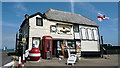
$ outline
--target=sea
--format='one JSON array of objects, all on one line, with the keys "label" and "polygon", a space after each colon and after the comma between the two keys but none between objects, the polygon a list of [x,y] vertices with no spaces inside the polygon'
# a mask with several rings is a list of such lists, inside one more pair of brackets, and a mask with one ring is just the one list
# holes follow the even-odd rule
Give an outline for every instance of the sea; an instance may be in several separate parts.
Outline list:
[{"label": "sea", "polygon": [[[5,51],[10,52],[14,52],[16,50],[14,49],[8,49]],[[0,52],[3,52],[5,50],[1,49],[0,48]]]}]

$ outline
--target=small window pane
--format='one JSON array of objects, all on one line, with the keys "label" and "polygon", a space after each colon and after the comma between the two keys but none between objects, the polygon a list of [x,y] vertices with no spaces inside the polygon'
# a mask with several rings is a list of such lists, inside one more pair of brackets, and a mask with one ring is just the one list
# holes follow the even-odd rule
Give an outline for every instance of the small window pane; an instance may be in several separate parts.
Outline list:
[{"label": "small window pane", "polygon": [[91,40],[93,39],[92,34],[92,30],[90,29],[88,29],[88,39]]},{"label": "small window pane", "polygon": [[73,41],[67,41],[67,46],[70,48],[75,48],[75,42]]},{"label": "small window pane", "polygon": [[79,25],[73,25],[73,28],[74,32],[78,32],[79,30]]},{"label": "small window pane", "polygon": [[86,34],[86,29],[84,28],[80,29],[82,30],[82,39],[87,39]]},{"label": "small window pane", "polygon": [[98,40],[98,35],[97,30],[93,30],[94,38],[96,40]]}]

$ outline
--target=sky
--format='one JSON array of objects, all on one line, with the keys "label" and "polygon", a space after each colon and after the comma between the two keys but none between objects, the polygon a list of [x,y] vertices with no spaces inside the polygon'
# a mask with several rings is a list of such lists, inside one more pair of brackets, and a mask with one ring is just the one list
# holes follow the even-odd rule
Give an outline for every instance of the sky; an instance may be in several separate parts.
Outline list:
[{"label": "sky", "polygon": [[[118,45],[118,3],[116,2],[71,2],[73,3],[69,2],[2,2],[2,45],[3,47],[6,46],[9,48],[15,48],[15,36],[17,31],[18,31],[21,24],[24,19],[24,15],[26,14],[30,15],[34,14],[38,12],[43,13],[47,11],[48,9],[53,8],[51,9],[56,9],[64,11],[71,12],[83,15],[83,16],[87,17],[95,22],[99,25],[99,28],[100,36],[103,36],[104,40],[104,43],[111,43],[113,45]],[[98,12],[102,13],[106,15],[111,18],[109,20],[105,20],[101,22],[100,23],[97,19]]]}]

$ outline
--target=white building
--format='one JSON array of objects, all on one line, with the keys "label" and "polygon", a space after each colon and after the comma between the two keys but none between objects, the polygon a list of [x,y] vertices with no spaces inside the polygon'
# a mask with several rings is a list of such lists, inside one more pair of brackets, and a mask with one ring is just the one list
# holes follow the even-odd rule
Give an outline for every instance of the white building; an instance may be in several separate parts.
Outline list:
[{"label": "white building", "polygon": [[32,44],[35,44],[35,47],[40,48],[38,49],[42,50],[42,37],[45,36],[51,36],[53,41],[53,55],[57,55],[57,53],[60,49],[61,44],[63,44],[65,40],[66,41],[66,45],[70,47],[71,49],[71,51],[76,51],[76,45],[80,46],[81,47],[80,52],[81,50],[82,55],[91,54],[95,54],[100,55],[100,47],[99,32],[98,25],[93,21],[87,18],[86,17],[79,14],[72,13],[58,10],[52,9],[50,9],[43,14],[42,14],[39,12],[30,16],[27,15],[25,16],[26,18],[21,25],[20,28],[19,32],[22,33],[23,37],[24,37],[28,40],[27,41],[26,49],[30,49],[32,48]]}]

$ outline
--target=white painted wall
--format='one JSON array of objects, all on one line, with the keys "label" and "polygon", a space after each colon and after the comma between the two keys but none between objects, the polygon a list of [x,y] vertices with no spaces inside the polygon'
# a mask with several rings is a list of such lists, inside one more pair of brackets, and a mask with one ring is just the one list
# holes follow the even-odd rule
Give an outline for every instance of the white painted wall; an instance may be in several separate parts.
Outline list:
[{"label": "white painted wall", "polygon": [[30,41],[29,39],[29,48],[33,47],[32,46],[32,37],[41,37],[42,40],[42,37],[46,35],[51,36],[52,36],[53,39],[59,39],[57,38],[62,39],[74,39],[73,30],[73,26],[72,29],[72,34],[71,35],[63,34],[54,33],[50,32],[50,25],[56,25],[58,23],[62,23],[62,22],[48,21],[50,20],[43,19],[43,26],[36,26],[36,17],[40,17],[41,16],[38,15],[34,16],[34,17],[29,19],[30,26],[29,37]]},{"label": "white painted wall", "polygon": [[36,16],[32,18],[31,17],[29,21],[30,23],[30,33],[29,37],[41,37],[46,35],[50,35],[51,36],[55,39],[55,38],[66,39],[66,38],[69,39],[74,39],[73,32],[73,27],[72,30],[72,35],[63,34],[51,33],[50,30],[50,25],[56,25],[56,23],[63,23],[61,22],[49,21],[45,19],[43,21],[43,26],[36,26],[36,17],[39,17],[39,15]]},{"label": "white painted wall", "polygon": [[[71,30],[72,30],[71,34],[72,33],[71,35],[64,34],[52,33],[50,31],[50,25],[56,25],[56,23],[62,23],[62,22],[48,21],[50,20],[43,19],[43,26],[36,26],[36,17],[38,17],[42,18],[38,15],[35,16],[29,19],[30,30],[29,33],[29,49],[33,48],[32,47],[32,37],[40,37],[42,39],[43,36],[48,35],[53,37],[53,39],[74,39],[73,30],[73,26]],[[100,47],[99,40],[97,41],[81,40],[81,51],[100,51]],[[79,28],[87,28],[94,29],[98,30],[97,27],[83,26],[80,25]],[[23,29],[26,34],[28,29],[29,28],[24,27],[21,29]],[[81,38],[81,35],[80,36]]]},{"label": "white painted wall", "polygon": [[82,39],[81,44],[81,51],[100,51],[99,45],[98,41],[83,41]]},{"label": "white painted wall", "polygon": [[[91,40],[93,41],[85,40],[81,40],[81,51],[100,51],[100,50],[99,37],[98,35],[98,40],[97,41]],[[84,26],[81,26],[80,24],[79,28],[85,28],[96,29],[98,31],[97,27]]]}]

